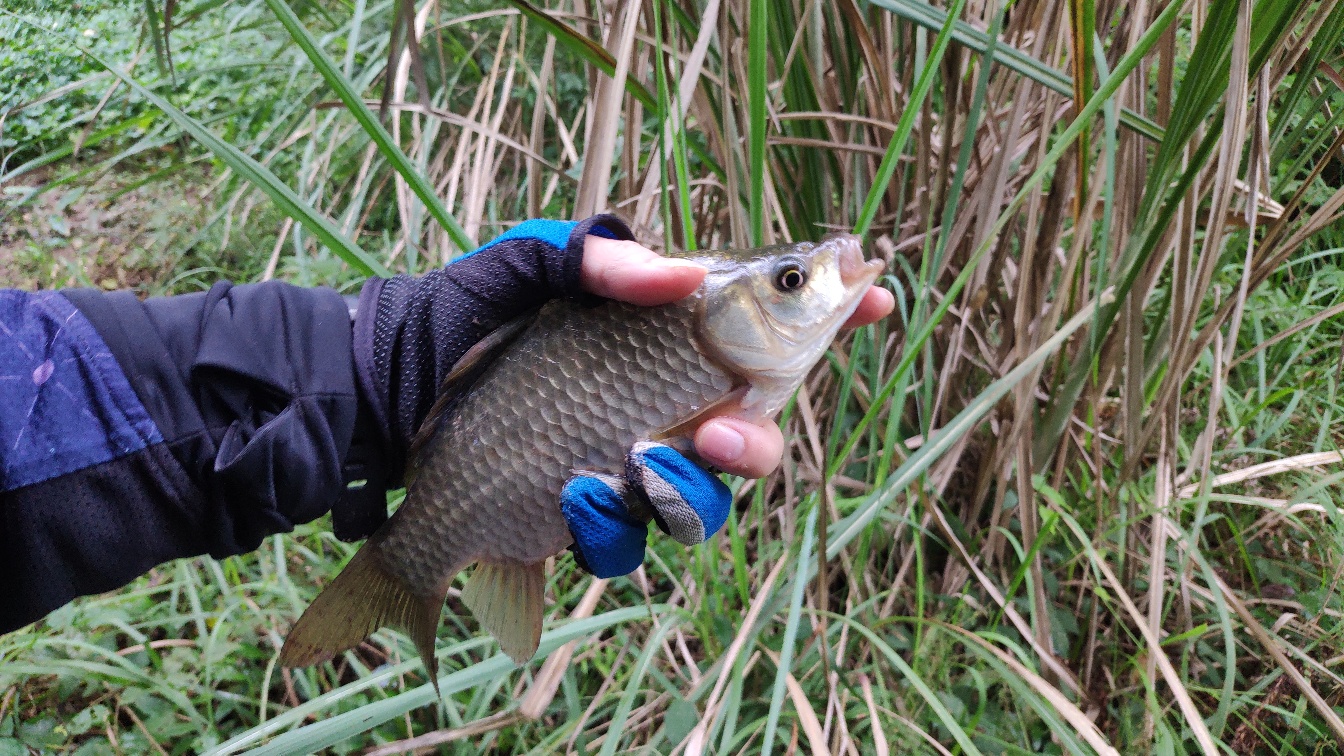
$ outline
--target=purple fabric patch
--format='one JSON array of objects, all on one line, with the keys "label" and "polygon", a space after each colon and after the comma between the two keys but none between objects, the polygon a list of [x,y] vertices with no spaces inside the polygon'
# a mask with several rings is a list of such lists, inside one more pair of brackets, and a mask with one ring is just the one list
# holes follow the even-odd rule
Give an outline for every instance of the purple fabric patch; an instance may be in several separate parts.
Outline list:
[{"label": "purple fabric patch", "polygon": [[163,439],[116,361],[91,324],[60,293],[0,290],[0,492],[18,489],[131,454]]}]

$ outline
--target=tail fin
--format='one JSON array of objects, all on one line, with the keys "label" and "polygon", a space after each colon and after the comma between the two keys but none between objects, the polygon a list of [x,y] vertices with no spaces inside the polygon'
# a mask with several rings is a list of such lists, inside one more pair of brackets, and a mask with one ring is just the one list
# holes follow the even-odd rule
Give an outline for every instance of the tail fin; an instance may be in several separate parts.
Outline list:
[{"label": "tail fin", "polygon": [[437,667],[434,651],[436,632],[447,589],[446,581],[442,594],[426,597],[412,594],[401,580],[387,571],[377,558],[377,544],[367,544],[360,549],[341,573],[308,607],[287,636],[280,655],[280,664],[291,667],[312,665],[323,662],[358,644],[381,627],[390,626],[408,633],[414,642],[437,692]]}]

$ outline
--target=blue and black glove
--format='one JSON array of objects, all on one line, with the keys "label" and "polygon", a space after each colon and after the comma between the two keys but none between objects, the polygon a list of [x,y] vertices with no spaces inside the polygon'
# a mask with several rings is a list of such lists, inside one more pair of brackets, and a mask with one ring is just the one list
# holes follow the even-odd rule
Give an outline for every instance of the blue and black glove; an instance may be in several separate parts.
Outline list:
[{"label": "blue and black glove", "polygon": [[641,441],[627,454],[625,476],[581,475],[569,479],[561,495],[562,511],[576,541],[571,549],[579,565],[599,577],[606,578],[629,574],[643,562],[649,519],[653,519],[661,530],[686,546],[703,543],[723,526],[730,511],[732,494],[720,479],[667,445]]},{"label": "blue and black glove", "polygon": [[354,325],[354,355],[360,385],[385,446],[394,455],[387,460],[392,469],[403,470],[406,450],[434,403],[444,377],[470,348],[500,326],[554,299],[579,295],[584,241],[589,234],[625,240],[634,239],[628,227],[615,216],[599,215],[580,222],[529,220],[446,266],[420,276],[399,275],[389,279],[371,278],[361,290]]}]

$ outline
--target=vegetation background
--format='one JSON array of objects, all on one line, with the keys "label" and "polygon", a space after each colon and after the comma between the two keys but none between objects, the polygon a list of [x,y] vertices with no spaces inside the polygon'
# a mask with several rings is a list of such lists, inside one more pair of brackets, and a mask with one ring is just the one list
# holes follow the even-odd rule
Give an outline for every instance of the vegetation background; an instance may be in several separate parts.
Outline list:
[{"label": "vegetation background", "polygon": [[457,753],[1338,753],[1344,734],[1344,630],[1340,367],[1344,318],[1344,10],[1338,0],[947,0],[511,0],[82,0],[6,0],[0,12],[0,284],[25,287],[132,287],[146,295],[200,290],[221,277],[355,288],[370,272],[426,271],[527,217],[580,217],[612,207],[653,247],[752,245],[855,229],[888,264],[898,313],[838,345],[782,417],[791,446],[776,475],[737,487],[737,510],[722,534],[692,551],[655,537],[644,568],[626,578],[597,582],[557,559],[546,635],[537,661],[517,670],[454,611],[439,638],[445,700],[439,708],[406,639],[388,631],[322,669],[282,670],[274,662],[288,624],[353,552],[320,521],[240,558],[169,563],[120,592],[81,600],[0,641],[0,753],[452,752]]}]

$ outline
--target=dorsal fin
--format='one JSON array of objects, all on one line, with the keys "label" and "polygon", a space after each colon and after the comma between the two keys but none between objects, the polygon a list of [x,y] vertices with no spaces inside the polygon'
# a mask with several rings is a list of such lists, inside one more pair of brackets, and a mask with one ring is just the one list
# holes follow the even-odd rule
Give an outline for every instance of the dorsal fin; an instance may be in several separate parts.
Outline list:
[{"label": "dorsal fin", "polygon": [[500,353],[517,339],[527,327],[535,321],[537,314],[536,310],[509,321],[492,331],[474,345],[454,364],[441,383],[436,400],[413,439],[408,450],[407,459],[413,462],[427,442],[433,437],[444,417],[458,399],[472,387],[483,371]]}]

